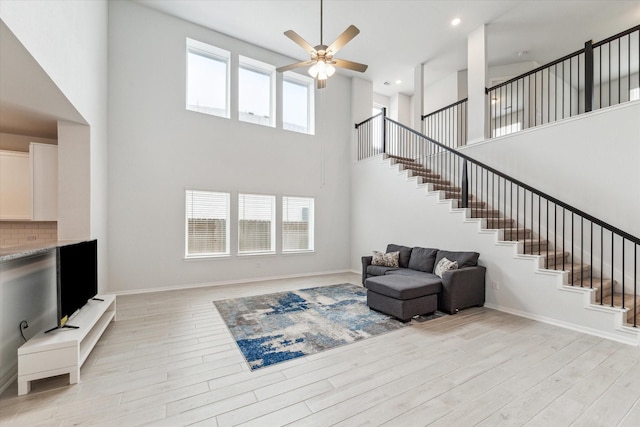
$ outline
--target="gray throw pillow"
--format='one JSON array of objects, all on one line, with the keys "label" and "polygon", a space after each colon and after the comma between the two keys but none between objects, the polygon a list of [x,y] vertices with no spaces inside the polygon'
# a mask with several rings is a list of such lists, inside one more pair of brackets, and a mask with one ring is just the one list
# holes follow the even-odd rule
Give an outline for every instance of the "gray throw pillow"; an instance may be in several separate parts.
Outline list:
[{"label": "gray throw pillow", "polygon": [[388,244],[386,251],[387,253],[394,252],[399,252],[399,267],[403,268],[407,268],[409,263],[410,257],[412,250],[412,248],[404,246],[393,244]]},{"label": "gray throw pillow", "polygon": [[456,252],[440,250],[437,254],[435,262],[437,264],[441,259],[446,258],[452,261],[456,261],[458,265],[458,268],[472,267],[477,265],[477,262],[479,257],[479,253],[475,252]]},{"label": "gray throw pillow", "polygon": [[436,255],[439,249],[429,248],[414,247],[411,252],[410,261],[409,259],[408,268],[414,270],[432,273],[435,263],[436,259]]}]

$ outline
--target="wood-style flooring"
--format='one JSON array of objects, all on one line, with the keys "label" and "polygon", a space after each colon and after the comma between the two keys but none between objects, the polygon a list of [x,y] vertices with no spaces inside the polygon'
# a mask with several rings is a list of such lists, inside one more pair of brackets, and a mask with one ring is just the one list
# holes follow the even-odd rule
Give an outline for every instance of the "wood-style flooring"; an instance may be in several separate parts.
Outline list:
[{"label": "wood-style flooring", "polygon": [[123,296],[117,298],[117,321],[111,324],[83,367],[79,384],[67,386],[68,376],[34,382],[31,394],[18,398],[15,384],[0,396],[0,426],[66,426],[79,425],[122,426],[175,426],[190,425],[213,426],[378,426],[512,426],[640,426],[640,349],[485,308],[475,308],[423,323],[413,322],[409,327],[360,342],[251,372],[211,301],[341,282],[359,283],[359,275],[343,274]]}]

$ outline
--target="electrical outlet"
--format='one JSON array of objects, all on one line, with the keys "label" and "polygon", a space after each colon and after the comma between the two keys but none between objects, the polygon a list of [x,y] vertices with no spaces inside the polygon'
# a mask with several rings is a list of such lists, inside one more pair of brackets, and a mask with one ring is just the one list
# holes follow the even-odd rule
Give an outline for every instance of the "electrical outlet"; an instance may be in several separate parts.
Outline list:
[{"label": "electrical outlet", "polygon": [[497,290],[499,290],[500,289],[499,284],[499,282],[494,280],[493,282],[492,280],[492,289]]}]

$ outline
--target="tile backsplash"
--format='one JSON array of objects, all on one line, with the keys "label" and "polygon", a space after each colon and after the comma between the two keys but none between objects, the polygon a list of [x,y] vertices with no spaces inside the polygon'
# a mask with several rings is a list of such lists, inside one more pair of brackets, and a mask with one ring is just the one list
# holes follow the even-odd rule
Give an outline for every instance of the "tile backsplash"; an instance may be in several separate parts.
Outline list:
[{"label": "tile backsplash", "polygon": [[7,247],[32,243],[40,241],[40,242],[57,241],[57,222],[53,221],[42,222],[36,221],[0,221],[0,247]]}]

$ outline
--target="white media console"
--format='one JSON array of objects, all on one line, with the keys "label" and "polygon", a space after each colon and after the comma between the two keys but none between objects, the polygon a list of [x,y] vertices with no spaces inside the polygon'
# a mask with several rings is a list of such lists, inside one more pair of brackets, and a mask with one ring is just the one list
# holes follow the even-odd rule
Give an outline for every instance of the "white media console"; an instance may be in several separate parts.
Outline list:
[{"label": "white media console", "polygon": [[76,384],[80,379],[80,369],[97,342],[111,321],[116,317],[116,300],[115,295],[99,295],[95,297],[105,301],[91,300],[74,316],[68,321],[69,325],[78,326],[78,329],[63,328],[54,330],[48,333],[42,331],[22,345],[18,350],[18,394],[23,395],[29,393],[31,386],[31,381],[69,373],[69,384]]}]

